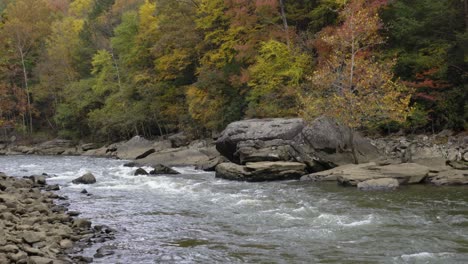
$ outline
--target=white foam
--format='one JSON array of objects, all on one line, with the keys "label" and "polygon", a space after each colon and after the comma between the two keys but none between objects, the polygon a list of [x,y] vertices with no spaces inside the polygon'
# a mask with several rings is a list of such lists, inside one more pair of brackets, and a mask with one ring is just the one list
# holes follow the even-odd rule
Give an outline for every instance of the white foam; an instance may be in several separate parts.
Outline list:
[{"label": "white foam", "polygon": [[448,257],[454,254],[446,252],[437,253],[423,252],[418,252],[420,253],[407,254],[401,255],[400,258],[405,261],[410,261],[423,260],[432,259],[437,258],[435,259],[441,258]]},{"label": "white foam", "polygon": [[317,219],[325,221],[325,223],[333,224],[335,225],[347,227],[353,227],[371,224],[374,220],[374,216],[370,215],[366,216],[366,218],[362,220],[354,221],[347,216],[343,216],[324,213],[318,216]]},{"label": "white foam", "polygon": [[287,213],[275,213],[275,215],[285,219],[288,220],[294,220],[303,219],[300,217],[296,217]]},{"label": "white foam", "polygon": [[247,205],[258,204],[262,202],[260,200],[252,199],[242,199],[238,201],[235,205]]}]

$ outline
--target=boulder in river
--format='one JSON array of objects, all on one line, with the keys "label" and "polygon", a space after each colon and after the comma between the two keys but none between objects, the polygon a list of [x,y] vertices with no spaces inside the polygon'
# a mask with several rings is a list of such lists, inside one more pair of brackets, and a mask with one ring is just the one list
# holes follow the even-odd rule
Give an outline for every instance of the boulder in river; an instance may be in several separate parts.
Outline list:
[{"label": "boulder in river", "polygon": [[253,140],[265,141],[277,139],[284,140],[292,140],[303,130],[305,123],[302,119],[298,118],[291,119],[279,118],[274,118],[270,119],[253,119],[234,122],[229,124],[221,134],[216,143],[216,147],[219,152],[230,160],[236,163],[240,163],[239,157],[237,153],[238,147],[238,143]]},{"label": "boulder in river", "polygon": [[240,165],[233,163],[221,163],[216,168],[216,177],[225,179],[234,180],[255,182],[281,180],[298,179],[306,173],[306,165],[302,163],[292,162],[277,161],[275,162],[256,162],[248,163],[245,165]]},{"label": "boulder in river", "polygon": [[144,175],[148,175],[148,172],[142,168],[138,168],[134,173],[134,176]]},{"label": "boulder in river", "polygon": [[92,184],[96,183],[96,179],[94,175],[91,173],[87,173],[82,176],[73,180],[72,183],[77,184]]},{"label": "boulder in river", "polygon": [[[286,119],[282,118],[245,120],[231,123],[221,134],[216,143],[217,150],[232,162],[242,165],[252,162],[262,162],[267,161],[272,162],[281,161],[306,163],[308,172],[314,172],[332,168],[340,165],[354,163],[349,142],[350,130],[340,125],[332,119],[325,117],[320,117],[308,124],[299,118]],[[354,144],[360,162],[365,162],[380,157],[377,148],[367,139],[354,132]]]}]

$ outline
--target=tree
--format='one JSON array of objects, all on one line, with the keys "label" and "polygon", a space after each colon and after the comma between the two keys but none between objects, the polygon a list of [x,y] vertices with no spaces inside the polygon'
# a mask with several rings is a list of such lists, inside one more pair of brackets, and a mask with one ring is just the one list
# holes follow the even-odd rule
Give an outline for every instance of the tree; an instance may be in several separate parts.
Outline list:
[{"label": "tree", "polygon": [[32,104],[29,81],[30,69],[30,64],[34,63],[34,48],[40,47],[40,45],[50,31],[50,24],[52,20],[51,13],[46,2],[42,0],[16,0],[8,5],[5,11],[7,19],[2,28],[3,38],[9,39],[16,52],[16,56],[20,61],[22,69],[23,83],[27,96],[27,101],[28,105],[27,109],[29,120],[29,131],[31,134],[33,129],[32,108]]},{"label": "tree", "polygon": [[407,86],[414,88],[416,92],[412,99],[416,103],[423,107],[429,114],[432,131],[446,128],[457,129],[463,129],[468,123],[465,117],[465,109],[468,105],[467,101],[468,61],[467,57],[468,37],[466,30],[466,17],[468,10],[464,8],[467,1],[453,0],[442,0],[438,1],[424,0],[415,1],[409,0],[392,1],[389,6],[383,9],[382,18],[388,26],[388,42],[385,52],[391,56],[398,55],[394,71],[397,76],[404,80]]},{"label": "tree", "polygon": [[405,87],[401,83],[394,79],[391,71],[393,62],[379,62],[376,57],[375,47],[383,43],[383,39],[379,34],[382,24],[378,15],[379,8],[383,5],[385,1],[378,1],[352,0],[341,10],[339,16],[342,22],[338,27],[323,29],[319,35],[317,42],[317,47],[321,56],[318,67],[311,77],[312,86],[304,98],[304,109],[302,113],[305,118],[309,119],[320,114],[324,114],[335,118],[350,128],[349,144],[356,164],[358,160],[354,145],[354,130],[380,120],[404,120],[409,112],[409,102],[410,96],[404,94]]},{"label": "tree", "polygon": [[271,40],[267,42],[263,42],[255,63],[249,69],[250,80],[248,83],[250,89],[247,97],[248,105],[247,115],[253,117],[278,117],[293,116],[297,114],[297,94],[308,67],[310,58],[306,55],[299,52],[278,41]]}]

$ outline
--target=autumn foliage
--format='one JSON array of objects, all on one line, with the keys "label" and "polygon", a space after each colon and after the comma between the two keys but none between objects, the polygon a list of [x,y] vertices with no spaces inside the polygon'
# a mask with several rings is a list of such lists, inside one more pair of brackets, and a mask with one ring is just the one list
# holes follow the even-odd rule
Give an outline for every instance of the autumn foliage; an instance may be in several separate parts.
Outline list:
[{"label": "autumn foliage", "polygon": [[[123,139],[137,134],[152,137],[184,130],[201,136],[219,132],[230,122],[246,118],[287,117],[302,115],[307,118],[322,114],[331,115],[353,128],[378,127],[388,120],[397,120],[399,128],[417,130],[452,128],[462,129],[466,123],[466,84],[467,72],[465,51],[468,41],[463,3],[457,0],[430,1],[426,0],[325,0],[189,0],[10,0],[0,4],[0,119],[3,124],[9,123],[24,132],[45,131],[56,136],[79,139],[85,137],[108,141]],[[412,119],[424,122],[405,122],[407,115]]]}]

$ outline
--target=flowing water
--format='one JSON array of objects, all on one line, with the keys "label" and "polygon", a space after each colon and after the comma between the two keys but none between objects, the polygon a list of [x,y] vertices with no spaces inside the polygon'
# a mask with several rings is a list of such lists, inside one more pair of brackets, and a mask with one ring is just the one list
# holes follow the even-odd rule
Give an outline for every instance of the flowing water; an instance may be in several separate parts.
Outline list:
[{"label": "flowing water", "polygon": [[[12,176],[19,176],[46,173],[52,176],[47,183],[63,185],[60,193],[70,198],[70,209],[82,212],[81,217],[91,218],[94,224],[105,224],[117,230],[116,239],[103,244],[115,247],[115,255],[95,259],[95,263],[468,263],[468,187],[442,187],[416,186],[406,187],[394,192],[364,192],[331,184],[314,184],[291,181],[285,182],[250,183],[228,181],[215,178],[213,173],[207,173],[188,168],[176,168],[182,175],[153,177],[143,176],[132,176],[134,168],[123,167],[124,161],[84,157],[9,156],[2,156],[0,160],[0,170]],[[71,180],[87,172],[93,172],[98,182],[93,185],[70,185]],[[102,243],[85,250],[84,255],[92,256]],[[94,195],[88,196],[79,193],[84,188]]]}]

